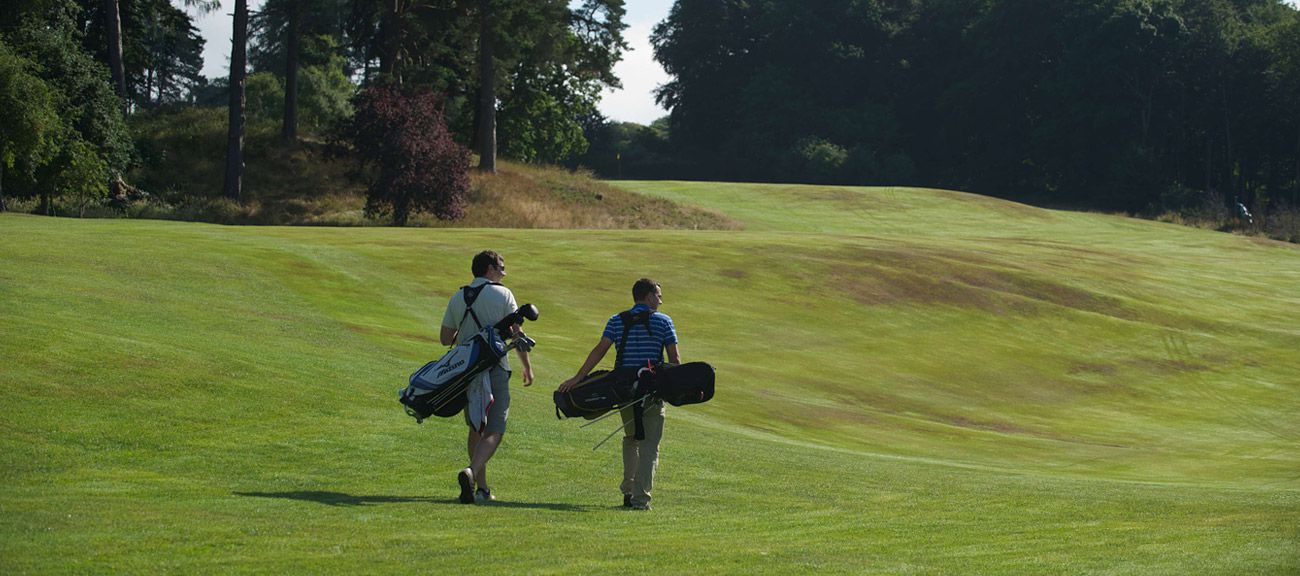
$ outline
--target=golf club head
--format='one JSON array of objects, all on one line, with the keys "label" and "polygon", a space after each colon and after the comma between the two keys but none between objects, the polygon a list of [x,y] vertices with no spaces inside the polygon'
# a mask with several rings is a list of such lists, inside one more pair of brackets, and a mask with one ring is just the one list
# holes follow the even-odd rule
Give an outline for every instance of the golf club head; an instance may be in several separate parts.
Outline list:
[{"label": "golf club head", "polygon": [[521,332],[516,335],[507,349],[511,349],[512,348],[521,350],[524,352],[530,352],[536,345],[536,341]]},{"label": "golf club head", "polygon": [[539,312],[536,306],[530,303],[523,305],[516,310],[516,313],[522,317],[530,321],[536,321],[539,316]]}]

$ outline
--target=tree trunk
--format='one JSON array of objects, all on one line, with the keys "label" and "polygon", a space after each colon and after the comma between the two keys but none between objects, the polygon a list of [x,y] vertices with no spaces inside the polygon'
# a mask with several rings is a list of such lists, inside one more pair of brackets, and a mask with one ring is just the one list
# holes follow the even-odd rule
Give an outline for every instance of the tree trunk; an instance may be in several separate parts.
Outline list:
[{"label": "tree trunk", "polygon": [[392,0],[392,8],[385,21],[381,26],[382,46],[380,53],[380,68],[381,78],[385,77],[389,81],[397,84],[401,84],[399,59],[402,41],[401,18],[401,0]]},{"label": "tree trunk", "polygon": [[225,180],[223,190],[226,197],[237,202],[241,202],[243,163],[243,149],[245,125],[245,86],[247,53],[248,17],[247,0],[236,0],[234,15],[229,90],[229,118],[227,158]]},{"label": "tree trunk", "polygon": [[153,87],[154,69],[151,67],[146,70],[145,80],[143,88],[142,100],[142,104],[146,109],[151,103],[152,99]]},{"label": "tree trunk", "polygon": [[297,138],[297,113],[299,50],[302,0],[293,0],[290,7],[287,44],[286,42],[286,81],[283,124],[281,137],[287,143],[294,143]]},{"label": "tree trunk", "polygon": [[169,71],[164,67],[160,67],[157,72],[157,97],[155,101],[155,107],[159,107],[163,105],[166,91],[168,89]]},{"label": "tree trunk", "polygon": [[409,200],[399,200],[394,203],[393,224],[397,227],[405,227],[408,221],[410,210],[410,204]]},{"label": "tree trunk", "polygon": [[480,17],[479,62],[480,90],[479,90],[477,139],[480,162],[478,169],[483,172],[496,173],[495,100],[496,96],[494,54],[493,13],[493,0],[479,0]]},{"label": "tree trunk", "polygon": [[4,198],[3,191],[2,181],[3,175],[3,170],[0,170],[0,213],[7,211],[7,209]]},{"label": "tree trunk", "polygon": [[123,113],[129,112],[129,103],[126,86],[121,35],[121,21],[118,0],[102,0],[102,8],[104,12],[107,41],[107,48],[109,64],[113,85],[117,95],[121,98]]},{"label": "tree trunk", "polygon": [[1229,185],[1234,195],[1242,193],[1239,184],[1238,171],[1233,169],[1236,162],[1233,149],[1232,140],[1232,116],[1228,98],[1228,93],[1225,79],[1221,78],[1221,91],[1223,99],[1223,114],[1225,142],[1225,168],[1228,172],[1227,177]]}]

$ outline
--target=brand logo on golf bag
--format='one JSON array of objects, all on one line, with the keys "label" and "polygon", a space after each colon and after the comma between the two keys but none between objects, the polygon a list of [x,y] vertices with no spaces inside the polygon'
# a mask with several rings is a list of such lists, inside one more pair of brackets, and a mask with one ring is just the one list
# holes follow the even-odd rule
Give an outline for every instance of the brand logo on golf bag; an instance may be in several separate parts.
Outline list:
[{"label": "brand logo on golf bag", "polygon": [[435,379],[441,379],[451,371],[456,370],[465,365],[466,361],[464,358],[444,366],[440,367],[435,374]]}]

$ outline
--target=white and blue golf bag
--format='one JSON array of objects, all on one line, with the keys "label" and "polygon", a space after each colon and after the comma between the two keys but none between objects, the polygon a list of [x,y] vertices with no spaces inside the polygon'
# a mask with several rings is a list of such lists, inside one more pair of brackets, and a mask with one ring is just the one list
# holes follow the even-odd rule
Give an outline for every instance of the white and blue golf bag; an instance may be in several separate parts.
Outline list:
[{"label": "white and blue golf bag", "polygon": [[453,348],[437,360],[428,363],[411,374],[407,387],[400,391],[399,398],[407,414],[415,418],[418,424],[430,416],[451,417],[462,411],[468,402],[466,390],[479,375],[499,362],[509,351],[517,348],[527,351],[536,345],[535,341],[528,337],[521,331],[515,332],[511,327],[526,320],[536,320],[539,313],[533,304],[525,304],[493,326],[486,327],[467,342]]}]

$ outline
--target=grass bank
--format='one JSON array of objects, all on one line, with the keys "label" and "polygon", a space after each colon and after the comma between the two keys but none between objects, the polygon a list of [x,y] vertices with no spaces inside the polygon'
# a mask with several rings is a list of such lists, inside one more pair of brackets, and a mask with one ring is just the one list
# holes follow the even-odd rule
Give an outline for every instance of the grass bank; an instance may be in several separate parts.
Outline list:
[{"label": "grass bank", "polygon": [[[392,219],[365,215],[366,180],[347,148],[329,145],[321,137],[309,135],[290,145],[281,142],[278,124],[254,120],[247,127],[242,203],[236,203],[222,198],[227,118],[223,108],[189,108],[139,114],[131,118],[142,163],[126,178],[140,194],[124,204],[91,209],[89,216],[148,218],[249,225],[389,226]],[[588,173],[500,160],[498,175],[473,174],[466,217],[456,221],[440,221],[430,215],[414,215],[407,224],[416,227],[477,227],[591,229],[735,229],[738,223],[717,213],[629,193],[592,178]],[[34,202],[17,210],[35,210]]]}]

